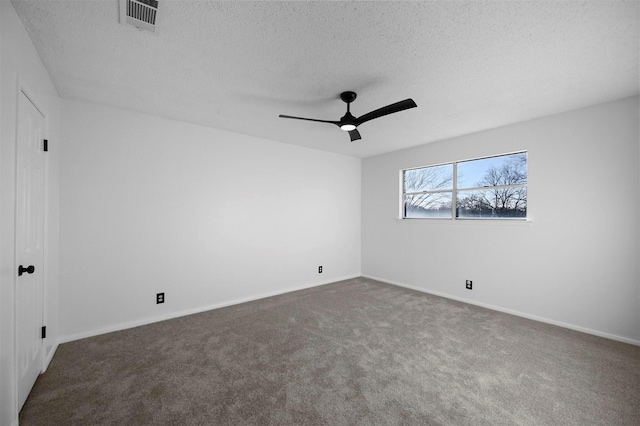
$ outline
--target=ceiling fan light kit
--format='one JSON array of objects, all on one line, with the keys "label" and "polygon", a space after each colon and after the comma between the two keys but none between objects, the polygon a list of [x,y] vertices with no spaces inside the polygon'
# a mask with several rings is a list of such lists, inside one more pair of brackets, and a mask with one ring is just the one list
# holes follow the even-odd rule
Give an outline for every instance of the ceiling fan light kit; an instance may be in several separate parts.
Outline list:
[{"label": "ceiling fan light kit", "polygon": [[412,108],[417,107],[416,103],[410,98],[386,106],[370,112],[359,117],[354,117],[350,112],[350,103],[356,99],[357,95],[354,91],[346,91],[341,93],[340,97],[347,105],[347,113],[338,121],[324,120],[307,118],[284,115],[279,115],[280,118],[297,119],[302,120],[319,122],[332,124],[336,125],[345,131],[349,133],[352,142],[361,139],[361,136],[357,129],[358,126],[366,122],[380,117]]}]

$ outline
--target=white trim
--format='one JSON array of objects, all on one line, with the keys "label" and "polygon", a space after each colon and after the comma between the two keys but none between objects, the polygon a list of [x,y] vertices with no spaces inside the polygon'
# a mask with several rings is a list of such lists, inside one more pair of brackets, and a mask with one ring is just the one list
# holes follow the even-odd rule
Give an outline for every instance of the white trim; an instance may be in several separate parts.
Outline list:
[{"label": "white trim", "polygon": [[362,277],[418,291],[424,293],[430,294],[493,310],[532,320],[557,326],[576,331],[638,346],[640,346],[640,340],[635,340],[620,336],[574,325],[537,316],[517,311],[459,297],[444,293],[427,290],[423,288],[369,275],[362,274]]},{"label": "white trim", "polygon": [[[453,192],[453,190],[451,189],[435,189],[433,190],[416,191],[412,192],[404,192],[404,195],[416,195],[429,194],[446,193]],[[497,188],[497,186],[493,186],[495,187],[490,187],[493,188]],[[453,179],[453,181],[457,181],[457,179]],[[482,188],[485,189],[487,188]]]},{"label": "white trim", "polygon": [[162,321],[199,313],[253,301],[292,292],[320,286],[336,282],[360,277],[362,275],[358,273],[341,277],[337,277],[327,280],[315,283],[290,288],[285,290],[281,290],[243,298],[211,305],[171,313],[155,317],[115,325],[95,330],[69,335],[61,336],[58,341],[60,344],[108,333],[150,324]]},{"label": "white trim", "polygon": [[398,223],[410,224],[429,225],[464,226],[486,226],[527,227],[531,227],[533,223],[532,218],[522,219],[515,218],[511,219],[504,218],[488,219],[461,218],[453,219],[449,217],[445,218],[394,218],[392,219]]},{"label": "white trim", "polygon": [[482,186],[459,188],[457,190],[458,192],[473,191],[489,190],[496,189],[513,188],[522,187],[526,188],[528,184],[529,183],[525,184],[507,184],[488,186]]},{"label": "white trim", "polygon": [[13,270],[10,275],[12,280],[12,292],[13,302],[11,307],[11,311],[13,325],[12,342],[12,355],[13,359],[12,368],[13,371],[12,378],[13,379],[11,401],[17,418],[19,415],[20,407],[18,407],[18,364],[17,349],[18,345],[17,338],[17,315],[16,311],[17,299],[17,279],[15,269],[18,261],[17,257],[17,186],[18,182],[17,175],[18,151],[17,153],[20,110],[19,106],[22,89],[21,78],[18,74],[16,80],[16,95],[14,107],[15,115],[15,132],[13,144],[14,145],[13,160],[14,168],[13,185],[13,229],[12,266]]},{"label": "white trim", "polygon": [[52,360],[59,345],[59,342],[56,340],[51,349],[43,358],[43,366],[42,373],[45,373]]},{"label": "white trim", "polygon": [[451,219],[455,220],[457,217],[456,213],[457,209],[458,197],[457,190],[454,195],[453,189],[458,187],[458,162],[453,162],[453,167],[452,184],[453,186],[451,194],[452,199],[451,212]]}]

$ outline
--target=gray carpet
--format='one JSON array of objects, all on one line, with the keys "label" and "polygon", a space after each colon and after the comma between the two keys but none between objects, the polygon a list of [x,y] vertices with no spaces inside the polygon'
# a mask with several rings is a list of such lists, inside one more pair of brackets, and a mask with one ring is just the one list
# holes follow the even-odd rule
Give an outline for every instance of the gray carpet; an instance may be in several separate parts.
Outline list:
[{"label": "gray carpet", "polygon": [[401,288],[360,278],[63,344],[58,349],[47,372],[40,376],[20,415],[20,425],[395,425],[640,425],[640,348]]}]

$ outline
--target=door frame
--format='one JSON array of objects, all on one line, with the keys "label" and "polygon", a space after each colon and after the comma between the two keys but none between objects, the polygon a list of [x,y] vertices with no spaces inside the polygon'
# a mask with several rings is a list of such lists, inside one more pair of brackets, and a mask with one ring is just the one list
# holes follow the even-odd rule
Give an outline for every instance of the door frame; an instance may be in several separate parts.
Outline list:
[{"label": "door frame", "polygon": [[[13,264],[14,268],[13,277],[13,384],[13,399],[17,416],[21,408],[18,404],[19,393],[18,366],[18,315],[16,307],[18,288],[17,272],[18,262],[17,240],[18,208],[17,200],[18,182],[18,154],[20,115],[20,98],[23,94],[33,105],[43,117],[43,135],[46,139],[49,132],[48,115],[42,107],[43,103],[39,101],[38,97],[21,75],[18,74],[15,106],[16,116],[15,124],[14,157],[14,188],[13,207],[14,219]],[[43,229],[42,282],[40,291],[42,305],[39,307],[43,323],[46,323],[47,317],[46,302],[48,282],[47,276],[48,268],[48,193],[48,163],[46,154],[43,158]],[[49,361],[44,340],[42,338],[40,342],[41,349],[40,374],[46,371]]]}]

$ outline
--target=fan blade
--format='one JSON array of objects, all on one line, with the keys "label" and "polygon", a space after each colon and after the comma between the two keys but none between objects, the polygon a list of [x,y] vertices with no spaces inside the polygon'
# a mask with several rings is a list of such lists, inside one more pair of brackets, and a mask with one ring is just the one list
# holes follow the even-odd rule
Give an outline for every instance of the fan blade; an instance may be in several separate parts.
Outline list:
[{"label": "fan blade", "polygon": [[299,117],[284,115],[280,114],[279,117],[282,118],[294,119],[310,121],[326,123],[334,124],[339,126],[341,122],[337,121],[333,121],[316,119],[307,118]]},{"label": "fan blade", "polygon": [[370,120],[401,111],[412,108],[417,107],[416,103],[411,99],[407,99],[402,101],[397,102],[378,109],[363,115],[357,119],[357,124],[359,125]]},{"label": "fan blade", "polygon": [[355,130],[348,131],[350,137],[352,142],[356,140],[360,140],[361,138],[361,136],[357,129],[353,129]]}]

